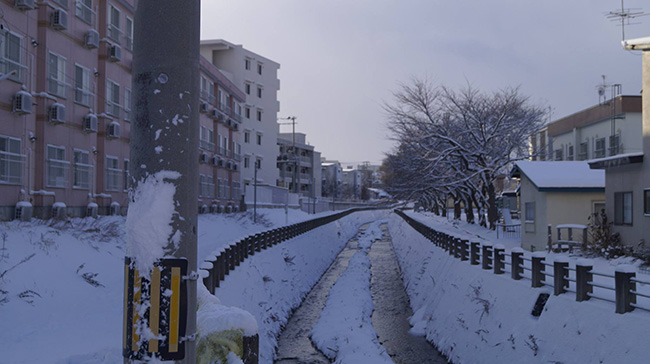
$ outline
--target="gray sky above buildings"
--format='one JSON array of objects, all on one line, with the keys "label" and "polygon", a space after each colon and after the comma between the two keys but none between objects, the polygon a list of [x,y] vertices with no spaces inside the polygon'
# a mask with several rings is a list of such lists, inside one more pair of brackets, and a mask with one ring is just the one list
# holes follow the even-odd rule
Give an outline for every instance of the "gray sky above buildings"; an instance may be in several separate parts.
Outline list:
[{"label": "gray sky above buildings", "polygon": [[[297,131],[306,133],[309,142],[327,158],[353,163],[364,161],[378,163],[393,144],[388,138],[382,102],[391,100],[391,92],[412,77],[428,77],[438,83],[457,88],[469,83],[483,90],[493,90],[508,86],[517,86],[534,101],[552,108],[552,120],[599,103],[596,86],[602,82],[601,75],[606,75],[608,83],[621,83],[624,94],[639,94],[641,87],[641,54],[624,51],[621,46],[621,28],[605,18],[604,13],[621,7],[618,0],[524,1],[518,0],[466,1],[407,0],[245,0],[202,1],[202,39],[225,39],[280,63],[280,117],[298,116]],[[626,26],[626,38],[650,36],[650,16],[636,19],[641,25]],[[643,10],[650,12],[650,6],[641,0],[627,0],[625,7],[647,7]],[[281,127],[281,131],[288,132],[291,127]]]}]

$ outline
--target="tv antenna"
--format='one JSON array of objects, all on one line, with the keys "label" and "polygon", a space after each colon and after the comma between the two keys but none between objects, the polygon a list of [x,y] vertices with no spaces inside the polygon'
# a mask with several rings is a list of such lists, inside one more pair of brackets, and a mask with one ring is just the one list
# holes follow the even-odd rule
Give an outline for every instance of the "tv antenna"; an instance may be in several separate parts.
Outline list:
[{"label": "tv antenna", "polygon": [[639,22],[633,23],[632,19],[645,16],[650,15],[642,11],[641,8],[625,8],[624,4],[624,0],[621,0],[621,8],[604,14],[607,18],[614,22],[619,22],[622,30],[622,40],[625,40],[625,25],[635,25],[640,24]]},{"label": "tv antenna", "polygon": [[602,83],[596,86],[599,98],[599,105],[606,104],[608,103],[607,96],[607,90],[611,90],[611,100],[618,96],[622,94],[622,84],[611,84],[606,82],[606,75],[601,75],[602,79]]}]

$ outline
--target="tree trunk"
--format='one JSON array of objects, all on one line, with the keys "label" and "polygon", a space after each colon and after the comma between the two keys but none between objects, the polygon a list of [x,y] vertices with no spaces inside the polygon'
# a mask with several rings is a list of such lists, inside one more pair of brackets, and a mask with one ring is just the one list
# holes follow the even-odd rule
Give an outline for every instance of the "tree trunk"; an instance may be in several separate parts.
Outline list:
[{"label": "tree trunk", "polygon": [[460,220],[461,218],[461,201],[459,197],[455,196],[454,197],[454,219],[456,220]]},{"label": "tree trunk", "polygon": [[435,198],[433,201],[432,211],[436,216],[440,216],[439,206],[437,201]]},{"label": "tree trunk", "polygon": [[446,200],[442,200],[444,201],[440,201],[442,217],[447,217],[447,211]]},{"label": "tree trunk", "polygon": [[471,224],[475,223],[474,219],[474,215],[472,207],[472,204],[470,200],[466,195],[463,199],[465,206],[466,219],[467,223]]},{"label": "tree trunk", "polygon": [[496,202],[496,194],[494,186],[491,178],[486,178],[487,182],[488,203],[487,210],[488,219],[489,227],[492,231],[496,229],[496,224],[498,220],[498,212]]}]

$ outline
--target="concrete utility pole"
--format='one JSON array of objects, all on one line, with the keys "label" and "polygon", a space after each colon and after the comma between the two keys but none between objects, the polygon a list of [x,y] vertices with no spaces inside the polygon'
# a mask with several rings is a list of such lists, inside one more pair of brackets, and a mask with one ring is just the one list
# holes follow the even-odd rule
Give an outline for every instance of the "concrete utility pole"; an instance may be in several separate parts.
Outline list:
[{"label": "concrete utility pole", "polygon": [[[134,121],[131,125],[130,158],[130,172],[134,187],[148,175],[161,171],[177,171],[181,177],[170,182],[176,186],[174,198],[175,213],[173,217],[171,236],[181,233],[180,247],[173,253],[176,258],[188,259],[187,302],[187,318],[185,330],[186,335],[180,341],[185,343],[185,356],[181,363],[196,363],[195,342],[192,335],[196,333],[196,279],[191,278],[193,272],[197,272],[197,225],[199,112],[199,49],[200,1],[156,0],[138,0],[134,23],[134,54],[132,67],[134,107]],[[169,240],[167,248],[174,248]]]}]

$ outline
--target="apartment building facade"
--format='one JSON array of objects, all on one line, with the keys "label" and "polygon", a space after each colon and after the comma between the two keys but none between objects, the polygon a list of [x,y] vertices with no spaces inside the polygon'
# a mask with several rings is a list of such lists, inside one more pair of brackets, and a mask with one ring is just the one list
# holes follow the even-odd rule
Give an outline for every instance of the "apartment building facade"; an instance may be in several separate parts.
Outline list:
[{"label": "apartment building facade", "polygon": [[308,197],[321,197],[321,163],[320,152],[315,151],[314,146],[308,145],[306,141],[306,135],[303,133],[280,133],[277,140],[278,150],[279,154],[277,158],[277,167],[279,171],[279,178],[277,182],[277,186],[288,188],[289,191],[295,193]]},{"label": "apartment building facade", "polygon": [[[41,218],[106,214],[125,214],[128,202],[130,128],[132,117],[131,68],[133,44],[133,26],[134,0],[48,0],[38,3],[25,0],[0,0],[0,37],[0,220],[33,216]],[[236,209],[241,199],[241,105],[245,100],[245,94],[207,60],[201,60],[201,130],[199,179],[201,195],[198,208],[227,211]]]},{"label": "apartment building facade", "polygon": [[279,177],[279,171],[276,165],[276,160],[278,153],[277,143],[279,130],[277,120],[280,107],[277,95],[280,85],[277,73],[280,67],[278,63],[246,49],[241,45],[236,45],[224,40],[203,40],[201,44],[201,54],[220,70],[239,88],[244,91],[246,102],[241,105],[242,109],[241,117],[242,121],[242,164],[241,173],[243,185],[252,185],[257,167],[257,184],[275,186]]},{"label": "apartment building facade", "polygon": [[621,95],[604,103],[591,107],[555,121],[551,123],[530,138],[530,148],[533,153],[532,160],[554,160],[558,161],[589,160],[642,151],[642,133],[641,96],[633,96]]},{"label": "apartment building facade", "polygon": [[336,160],[327,160],[323,158],[321,160],[321,181],[322,197],[340,198],[342,194],[342,185],[343,181],[342,172],[342,168],[340,162]]},{"label": "apartment building facade", "polygon": [[0,22],[0,72],[9,76],[0,82],[0,191],[0,218],[14,218],[16,204],[32,205],[34,216],[45,218],[54,215],[84,216],[89,213],[123,213],[128,201],[126,187],[128,164],[131,109],[131,69],[134,2],[129,0],[51,0],[42,2],[2,0],[0,7],[4,15]]}]

